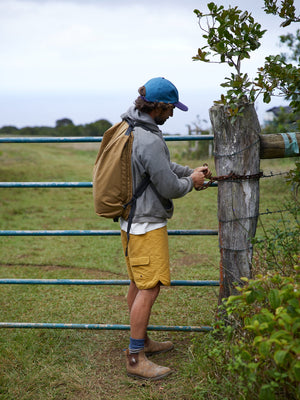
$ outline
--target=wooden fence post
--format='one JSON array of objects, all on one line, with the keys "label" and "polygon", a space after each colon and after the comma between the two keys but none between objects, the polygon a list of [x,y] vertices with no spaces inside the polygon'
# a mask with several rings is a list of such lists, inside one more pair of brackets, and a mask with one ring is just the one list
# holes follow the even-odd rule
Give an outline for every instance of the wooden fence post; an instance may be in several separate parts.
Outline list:
[{"label": "wooden fence post", "polygon": [[260,135],[260,159],[268,159],[290,157],[299,156],[300,140],[300,132],[292,132],[290,133],[280,133],[274,134]]},{"label": "wooden fence post", "polygon": [[[251,239],[255,236],[259,207],[259,178],[249,179],[231,179],[218,182],[218,207],[220,258],[220,283],[219,304],[227,297],[234,293],[235,284],[242,284],[241,277],[251,277],[252,248]],[[231,173],[242,176],[260,174],[260,141],[259,137],[260,125],[253,104],[246,104],[242,115],[232,122],[226,114],[224,106],[218,105],[210,109],[210,117],[214,134],[214,147],[216,172],[218,176],[227,175]]]}]

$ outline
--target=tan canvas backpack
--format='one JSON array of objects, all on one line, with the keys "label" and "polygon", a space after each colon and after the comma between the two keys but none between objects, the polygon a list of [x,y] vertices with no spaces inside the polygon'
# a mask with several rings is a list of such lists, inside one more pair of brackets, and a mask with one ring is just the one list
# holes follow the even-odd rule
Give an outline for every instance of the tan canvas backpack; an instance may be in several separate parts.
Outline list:
[{"label": "tan canvas backpack", "polygon": [[131,224],[135,209],[136,200],[144,191],[150,182],[148,174],[144,179],[133,195],[132,190],[131,158],[133,139],[133,125],[129,125],[127,121],[124,120],[114,125],[105,132],[94,167],[93,174],[93,193],[95,212],[100,216],[117,220],[121,216]]}]

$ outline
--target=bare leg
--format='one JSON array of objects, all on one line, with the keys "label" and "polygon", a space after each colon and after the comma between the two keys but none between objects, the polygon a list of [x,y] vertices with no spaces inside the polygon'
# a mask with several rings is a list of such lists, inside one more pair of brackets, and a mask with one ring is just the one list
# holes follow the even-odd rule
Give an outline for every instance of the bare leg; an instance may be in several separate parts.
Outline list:
[{"label": "bare leg", "polygon": [[159,283],[156,287],[149,289],[141,290],[137,289],[133,281],[130,286],[127,299],[130,312],[130,328],[131,326],[130,334],[132,338],[139,339],[143,339],[147,337],[146,333],[148,325],[152,307],[160,291],[160,287]]},{"label": "bare leg", "polygon": [[130,281],[130,284],[127,296],[127,302],[129,310],[129,314],[131,311],[132,305],[134,301],[139,290],[138,289],[133,281]]},{"label": "bare leg", "polygon": [[[171,342],[158,343],[147,338],[147,329],[152,307],[160,291],[160,284],[151,289],[139,290],[136,286],[134,282],[131,282],[128,293],[127,300],[130,313],[130,333],[131,339],[146,339],[140,343],[143,347],[143,342],[147,348],[149,354],[154,354],[163,351],[167,351],[174,347]],[[138,352],[130,352],[130,348],[126,350],[126,365],[127,373],[129,376],[153,380],[160,379],[168,375],[172,372],[170,368],[160,366],[148,360],[145,354],[146,347],[142,348],[137,347]]]}]

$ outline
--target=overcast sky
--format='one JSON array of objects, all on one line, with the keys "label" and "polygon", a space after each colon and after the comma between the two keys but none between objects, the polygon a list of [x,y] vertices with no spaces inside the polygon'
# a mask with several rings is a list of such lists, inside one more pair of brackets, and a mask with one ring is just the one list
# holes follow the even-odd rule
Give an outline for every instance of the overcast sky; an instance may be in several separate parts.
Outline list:
[{"label": "overcast sky", "polygon": [[[127,0],[0,0],[0,126],[13,125],[18,127],[47,125],[54,126],[57,119],[68,117],[76,124],[85,124],[104,118],[113,123],[117,122],[120,116],[133,102],[138,94],[136,90],[152,77],[162,76],[172,81],[178,88],[181,101],[189,106],[189,112],[176,111],[173,118],[164,125],[163,130],[170,133],[187,133],[186,125],[196,121],[198,115],[203,119],[208,119],[208,110],[223,91],[219,85],[231,71],[225,65],[194,62],[192,58],[205,43],[193,10],[197,8],[206,11],[206,1],[196,0]],[[224,0],[215,2],[219,4],[246,7],[260,24],[268,30],[263,39],[261,48],[253,54],[250,61],[244,63],[243,70],[253,77],[257,68],[263,64],[264,56],[282,51],[279,46],[279,35],[293,30],[280,28],[281,20],[277,17],[265,14],[262,9],[264,0],[253,0],[249,2]],[[267,105],[257,102],[257,112],[262,123],[263,110],[282,103],[278,99]]]}]

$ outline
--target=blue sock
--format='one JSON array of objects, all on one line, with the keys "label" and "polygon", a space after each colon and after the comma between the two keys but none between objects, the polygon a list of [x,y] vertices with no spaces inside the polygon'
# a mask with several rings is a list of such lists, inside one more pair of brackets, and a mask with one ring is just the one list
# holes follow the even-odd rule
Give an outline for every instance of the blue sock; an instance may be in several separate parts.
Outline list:
[{"label": "blue sock", "polygon": [[130,337],[129,352],[129,353],[134,354],[138,353],[144,349],[144,345],[145,341],[144,339],[134,339]]}]

